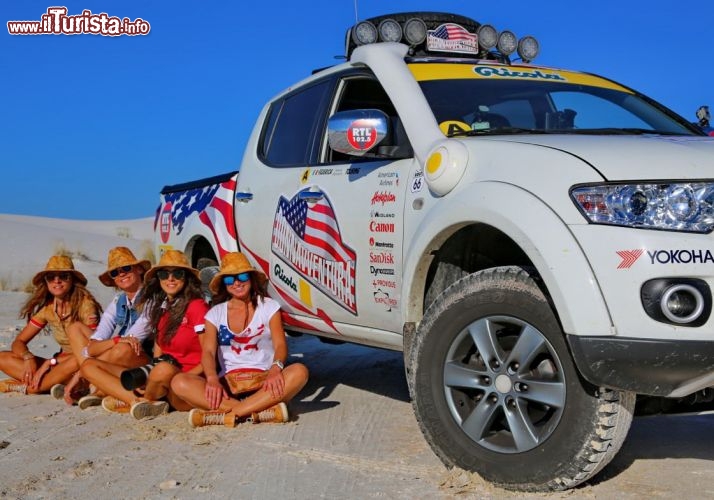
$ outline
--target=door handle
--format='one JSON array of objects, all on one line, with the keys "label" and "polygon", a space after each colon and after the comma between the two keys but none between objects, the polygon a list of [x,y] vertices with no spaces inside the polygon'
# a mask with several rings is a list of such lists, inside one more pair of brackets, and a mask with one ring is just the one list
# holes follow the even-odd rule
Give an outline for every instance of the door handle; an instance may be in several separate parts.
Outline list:
[{"label": "door handle", "polygon": [[241,203],[245,203],[251,201],[253,198],[253,194],[249,192],[236,192],[235,197],[236,201],[240,202]]},{"label": "door handle", "polygon": [[314,203],[322,199],[324,196],[323,192],[319,191],[315,191],[303,190],[298,193],[298,198],[302,201],[311,202],[309,203]]}]

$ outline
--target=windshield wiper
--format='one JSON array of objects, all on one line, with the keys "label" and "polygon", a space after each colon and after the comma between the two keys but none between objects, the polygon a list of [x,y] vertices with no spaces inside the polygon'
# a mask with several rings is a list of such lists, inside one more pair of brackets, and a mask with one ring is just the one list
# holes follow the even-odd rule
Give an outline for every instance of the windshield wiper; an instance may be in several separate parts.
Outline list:
[{"label": "windshield wiper", "polygon": [[447,135],[448,137],[467,136],[498,135],[534,134],[542,134],[553,133],[553,131],[548,131],[541,129],[536,129],[512,127],[500,127],[498,128],[492,128],[455,131]]},{"label": "windshield wiper", "polygon": [[672,132],[638,128],[613,128],[581,129],[575,129],[569,130],[569,133],[588,135],[662,135],[673,136],[684,135],[686,134]]}]

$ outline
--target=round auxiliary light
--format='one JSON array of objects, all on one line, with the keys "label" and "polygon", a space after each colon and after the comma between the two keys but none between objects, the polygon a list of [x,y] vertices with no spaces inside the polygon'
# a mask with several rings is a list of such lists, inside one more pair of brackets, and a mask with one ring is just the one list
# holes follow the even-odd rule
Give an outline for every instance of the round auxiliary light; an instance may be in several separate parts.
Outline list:
[{"label": "round auxiliary light", "polygon": [[517,39],[514,33],[510,31],[502,31],[498,39],[497,46],[499,52],[503,55],[509,55],[516,51],[518,43]]},{"label": "round auxiliary light", "polygon": [[422,19],[416,18],[411,18],[404,23],[404,36],[408,43],[413,46],[422,43],[426,39],[427,29],[426,23]]},{"label": "round auxiliary light", "polygon": [[418,18],[411,18],[404,23],[404,34],[405,38],[410,45],[416,45],[422,43],[426,39],[427,27],[424,21]]},{"label": "round auxiliary light", "polygon": [[364,21],[359,23],[353,28],[352,33],[352,38],[354,42],[358,45],[363,45],[377,42],[378,33],[376,28],[372,22]]},{"label": "round auxiliary light", "polygon": [[492,25],[484,24],[479,27],[477,33],[478,39],[478,43],[481,48],[485,50],[489,50],[493,48],[497,45],[498,39],[498,34],[496,30]]},{"label": "round auxiliary light", "polygon": [[379,36],[382,41],[387,42],[399,42],[402,37],[402,29],[398,22],[392,19],[385,19],[379,23],[378,30]]},{"label": "round auxiliary light", "polygon": [[521,59],[525,62],[529,62],[536,58],[539,53],[539,42],[532,36],[524,36],[518,43],[517,52]]}]

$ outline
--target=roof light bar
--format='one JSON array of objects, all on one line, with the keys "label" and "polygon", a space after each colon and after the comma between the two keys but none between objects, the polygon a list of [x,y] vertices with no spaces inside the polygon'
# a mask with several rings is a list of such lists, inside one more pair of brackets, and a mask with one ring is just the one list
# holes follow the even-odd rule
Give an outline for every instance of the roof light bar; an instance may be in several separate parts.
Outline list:
[{"label": "roof light bar", "polygon": [[497,48],[500,53],[507,56],[511,54],[516,51],[518,45],[518,41],[514,33],[510,31],[506,30],[501,33],[498,39]]},{"label": "roof light bar", "polygon": [[481,48],[485,50],[489,50],[493,48],[497,45],[498,39],[498,34],[496,30],[492,25],[485,24],[480,26],[477,32],[478,39],[478,43]]},{"label": "roof light bar", "polygon": [[422,43],[426,39],[427,31],[426,23],[422,19],[416,18],[410,18],[405,22],[403,30],[406,41],[413,46]]},{"label": "roof light bar", "polygon": [[393,19],[384,19],[379,23],[378,30],[380,40],[387,42],[397,42],[401,41],[402,35],[402,28],[398,22]]},{"label": "roof light bar", "polygon": [[539,42],[532,36],[524,36],[518,43],[517,52],[521,59],[525,62],[531,62],[539,53]]},{"label": "roof light bar", "polygon": [[377,42],[378,32],[376,27],[370,21],[362,21],[355,26],[352,32],[352,38],[356,45],[363,45]]}]

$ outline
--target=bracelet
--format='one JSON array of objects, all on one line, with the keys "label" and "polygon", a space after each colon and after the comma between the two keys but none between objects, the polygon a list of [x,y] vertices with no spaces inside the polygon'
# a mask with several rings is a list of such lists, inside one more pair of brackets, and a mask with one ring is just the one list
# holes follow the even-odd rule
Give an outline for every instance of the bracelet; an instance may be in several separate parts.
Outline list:
[{"label": "bracelet", "polygon": [[120,342],[121,338],[120,336],[117,336],[112,339],[114,344],[116,345],[117,344]]},{"label": "bracelet", "polygon": [[89,354],[88,350],[88,346],[84,346],[84,347],[82,350],[82,356],[86,358],[88,358],[93,357]]},{"label": "bracelet", "polygon": [[29,350],[22,354],[22,359],[25,361],[29,360],[34,359],[35,356]]}]

